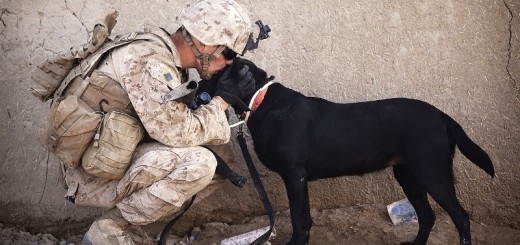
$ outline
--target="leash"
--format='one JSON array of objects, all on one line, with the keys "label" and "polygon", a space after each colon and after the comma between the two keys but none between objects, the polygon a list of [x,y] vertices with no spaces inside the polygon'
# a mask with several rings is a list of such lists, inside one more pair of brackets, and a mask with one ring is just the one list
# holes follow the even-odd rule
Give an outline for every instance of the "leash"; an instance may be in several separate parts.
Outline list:
[{"label": "leash", "polygon": [[240,175],[233,171],[221,157],[208,147],[206,146],[202,146],[212,152],[215,157],[217,161],[216,173],[224,177],[230,181],[233,184],[238,187],[242,188],[247,180],[246,178]]},{"label": "leash", "polygon": [[256,189],[267,213],[269,218],[270,223],[270,227],[268,231],[251,243],[251,245],[260,245],[266,242],[270,237],[273,230],[275,221],[273,209],[259,175],[254,165],[253,161],[249,152],[247,146],[243,131],[242,126],[240,126],[237,135],[237,139],[239,143],[243,156],[249,171],[255,185],[255,189]]},{"label": "leash", "polygon": [[[216,173],[224,177],[236,186],[240,188],[244,186],[247,179],[231,170],[227,164],[221,157],[208,147],[202,146],[212,152],[216,159],[217,163]],[[189,203],[183,211],[176,216],[176,217],[166,224],[161,233],[158,245],[165,245],[167,240],[168,234],[172,227],[184,214],[190,208],[194,201],[196,195],[194,195]]]},{"label": "leash", "polygon": [[[259,175],[255,167],[247,146],[246,139],[245,140],[242,124],[246,121],[242,121],[238,126],[237,139],[247,166],[254,183],[257,192],[269,217],[270,227],[266,232],[250,244],[253,245],[261,245],[268,241],[274,228],[275,221],[273,209]],[[217,160],[217,167],[216,172],[231,181],[235,185],[239,187],[243,187],[246,181],[246,178],[237,174],[231,170],[224,160],[209,148],[205,147],[213,153]],[[173,219],[163,228],[158,245],[165,245],[169,231],[170,231],[172,226],[176,223],[191,206],[195,198],[195,194],[186,208]]]},{"label": "leash", "polygon": [[189,209],[193,203],[195,199],[196,195],[193,195],[187,207],[173,219],[169,222],[167,224],[163,229],[160,236],[160,241],[159,239],[158,245],[166,245],[167,237],[169,232],[171,228],[183,215]]}]

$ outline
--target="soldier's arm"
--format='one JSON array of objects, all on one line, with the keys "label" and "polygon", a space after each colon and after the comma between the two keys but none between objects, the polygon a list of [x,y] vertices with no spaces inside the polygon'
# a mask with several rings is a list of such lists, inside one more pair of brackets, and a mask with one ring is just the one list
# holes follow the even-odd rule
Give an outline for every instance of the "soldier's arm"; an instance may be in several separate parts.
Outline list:
[{"label": "soldier's arm", "polygon": [[120,78],[138,115],[147,131],[152,138],[166,145],[178,147],[211,144],[222,144],[229,141],[230,130],[225,113],[226,103],[217,98],[193,111],[183,103],[172,101],[165,103],[161,102],[161,96],[169,91],[163,78],[164,70],[156,74],[146,65],[152,62],[163,64],[170,74],[172,79],[178,79],[176,69],[172,61],[168,61],[168,56],[157,54],[155,50],[150,50],[149,55],[143,55],[147,48],[136,45],[128,46],[122,51],[140,55],[129,55],[119,67]]}]

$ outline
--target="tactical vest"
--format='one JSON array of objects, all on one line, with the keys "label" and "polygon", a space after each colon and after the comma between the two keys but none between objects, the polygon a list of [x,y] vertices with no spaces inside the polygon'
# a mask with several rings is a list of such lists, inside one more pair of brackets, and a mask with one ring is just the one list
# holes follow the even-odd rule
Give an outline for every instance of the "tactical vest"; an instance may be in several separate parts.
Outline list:
[{"label": "tactical vest", "polygon": [[47,116],[40,140],[44,147],[60,159],[63,164],[70,168],[75,168],[81,165],[89,174],[100,177],[112,179],[120,179],[125,172],[135,148],[144,135],[144,129],[139,121],[126,92],[119,83],[103,73],[95,70],[101,60],[113,49],[130,43],[136,40],[159,40],[163,42],[162,38],[152,33],[134,32],[116,36],[112,41],[108,37],[113,27],[118,14],[115,10],[97,22],[93,30],[92,40],[87,44],[74,48],[42,63],[33,74],[32,78],[34,82],[30,92],[42,101],[52,100],[51,108]]}]

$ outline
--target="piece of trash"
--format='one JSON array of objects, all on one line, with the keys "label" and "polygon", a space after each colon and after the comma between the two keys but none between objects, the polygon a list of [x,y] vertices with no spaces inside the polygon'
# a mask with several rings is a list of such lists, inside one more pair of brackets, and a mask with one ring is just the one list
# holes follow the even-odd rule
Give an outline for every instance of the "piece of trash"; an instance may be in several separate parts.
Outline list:
[{"label": "piece of trash", "polygon": [[393,224],[395,225],[402,222],[406,223],[407,222],[418,222],[418,218],[416,213],[413,207],[406,197],[405,199],[398,201],[387,205],[387,208],[388,212]]},{"label": "piece of trash", "polygon": [[[269,230],[270,226],[266,226],[266,227],[255,230],[235,236],[222,240],[219,245],[248,245],[264,234]],[[276,232],[274,228],[273,229],[269,238],[269,240],[275,237],[276,236]],[[270,241],[263,244],[266,245],[270,245]]]}]

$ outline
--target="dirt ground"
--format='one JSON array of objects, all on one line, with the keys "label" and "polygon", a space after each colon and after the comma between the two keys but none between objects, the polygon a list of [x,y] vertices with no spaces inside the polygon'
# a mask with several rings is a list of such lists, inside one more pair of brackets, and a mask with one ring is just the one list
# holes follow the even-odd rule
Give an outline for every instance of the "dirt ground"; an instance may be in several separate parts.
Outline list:
[{"label": "dirt ground", "polygon": [[[314,224],[311,233],[310,244],[348,244],[363,245],[386,244],[396,244],[413,239],[418,227],[418,223],[404,223],[393,225],[388,216],[385,205],[363,205],[337,209],[323,210],[312,210]],[[241,224],[230,224],[214,222],[205,224],[199,227],[195,227],[189,235],[193,240],[192,244],[202,245],[217,244],[224,239],[264,227],[269,224],[267,215],[247,219]],[[32,234],[19,227],[0,224],[0,244],[80,244],[83,234],[74,234],[67,237],[56,238],[50,234]],[[492,226],[472,221],[472,231],[473,245],[520,245],[520,231],[507,227]],[[428,245],[445,245],[458,244],[458,234],[448,216],[444,213],[437,213],[437,221],[429,239]],[[289,212],[285,211],[276,214],[276,236],[270,241],[272,245],[283,244],[290,239],[291,229]],[[171,235],[168,244],[172,244],[180,238]]]},{"label": "dirt ground", "polygon": [[[520,245],[520,126],[520,4],[520,0],[436,1],[420,0],[312,1],[237,0],[252,14],[252,20],[262,19],[272,27],[271,37],[251,56],[257,64],[276,76],[278,81],[307,95],[320,97],[339,102],[354,102],[395,97],[409,97],[423,100],[433,104],[455,118],[475,141],[488,151],[495,164],[496,177],[492,180],[460,155],[454,165],[459,198],[475,220],[472,224],[473,244]],[[114,35],[154,25],[175,31],[173,17],[188,0],[174,1],[103,0],[55,1],[0,0],[0,143],[0,244],[79,244],[90,221],[99,216],[102,210],[75,206],[63,200],[64,193],[58,161],[47,153],[38,141],[42,121],[50,105],[37,102],[28,89],[32,83],[30,76],[37,65],[69,47],[84,43],[88,38],[95,20],[108,9],[120,10]],[[417,228],[417,223],[392,225],[383,204],[402,198],[403,193],[389,172],[369,176],[332,179],[309,185],[314,222],[310,244],[396,244],[413,239]],[[191,209],[183,219],[183,224],[197,224],[193,230],[194,244],[213,244],[223,239],[269,225],[267,216],[251,217],[239,223],[244,217],[259,213],[256,193],[252,184],[237,192],[231,185]],[[450,219],[443,213],[437,213],[438,220],[430,237],[429,245],[458,244],[458,236]],[[275,210],[286,210],[287,202],[282,181],[276,174],[259,169]],[[288,210],[277,214],[276,226],[277,235],[271,244],[283,244],[290,239],[291,228]],[[244,163],[239,162],[237,172],[248,173]]]}]

